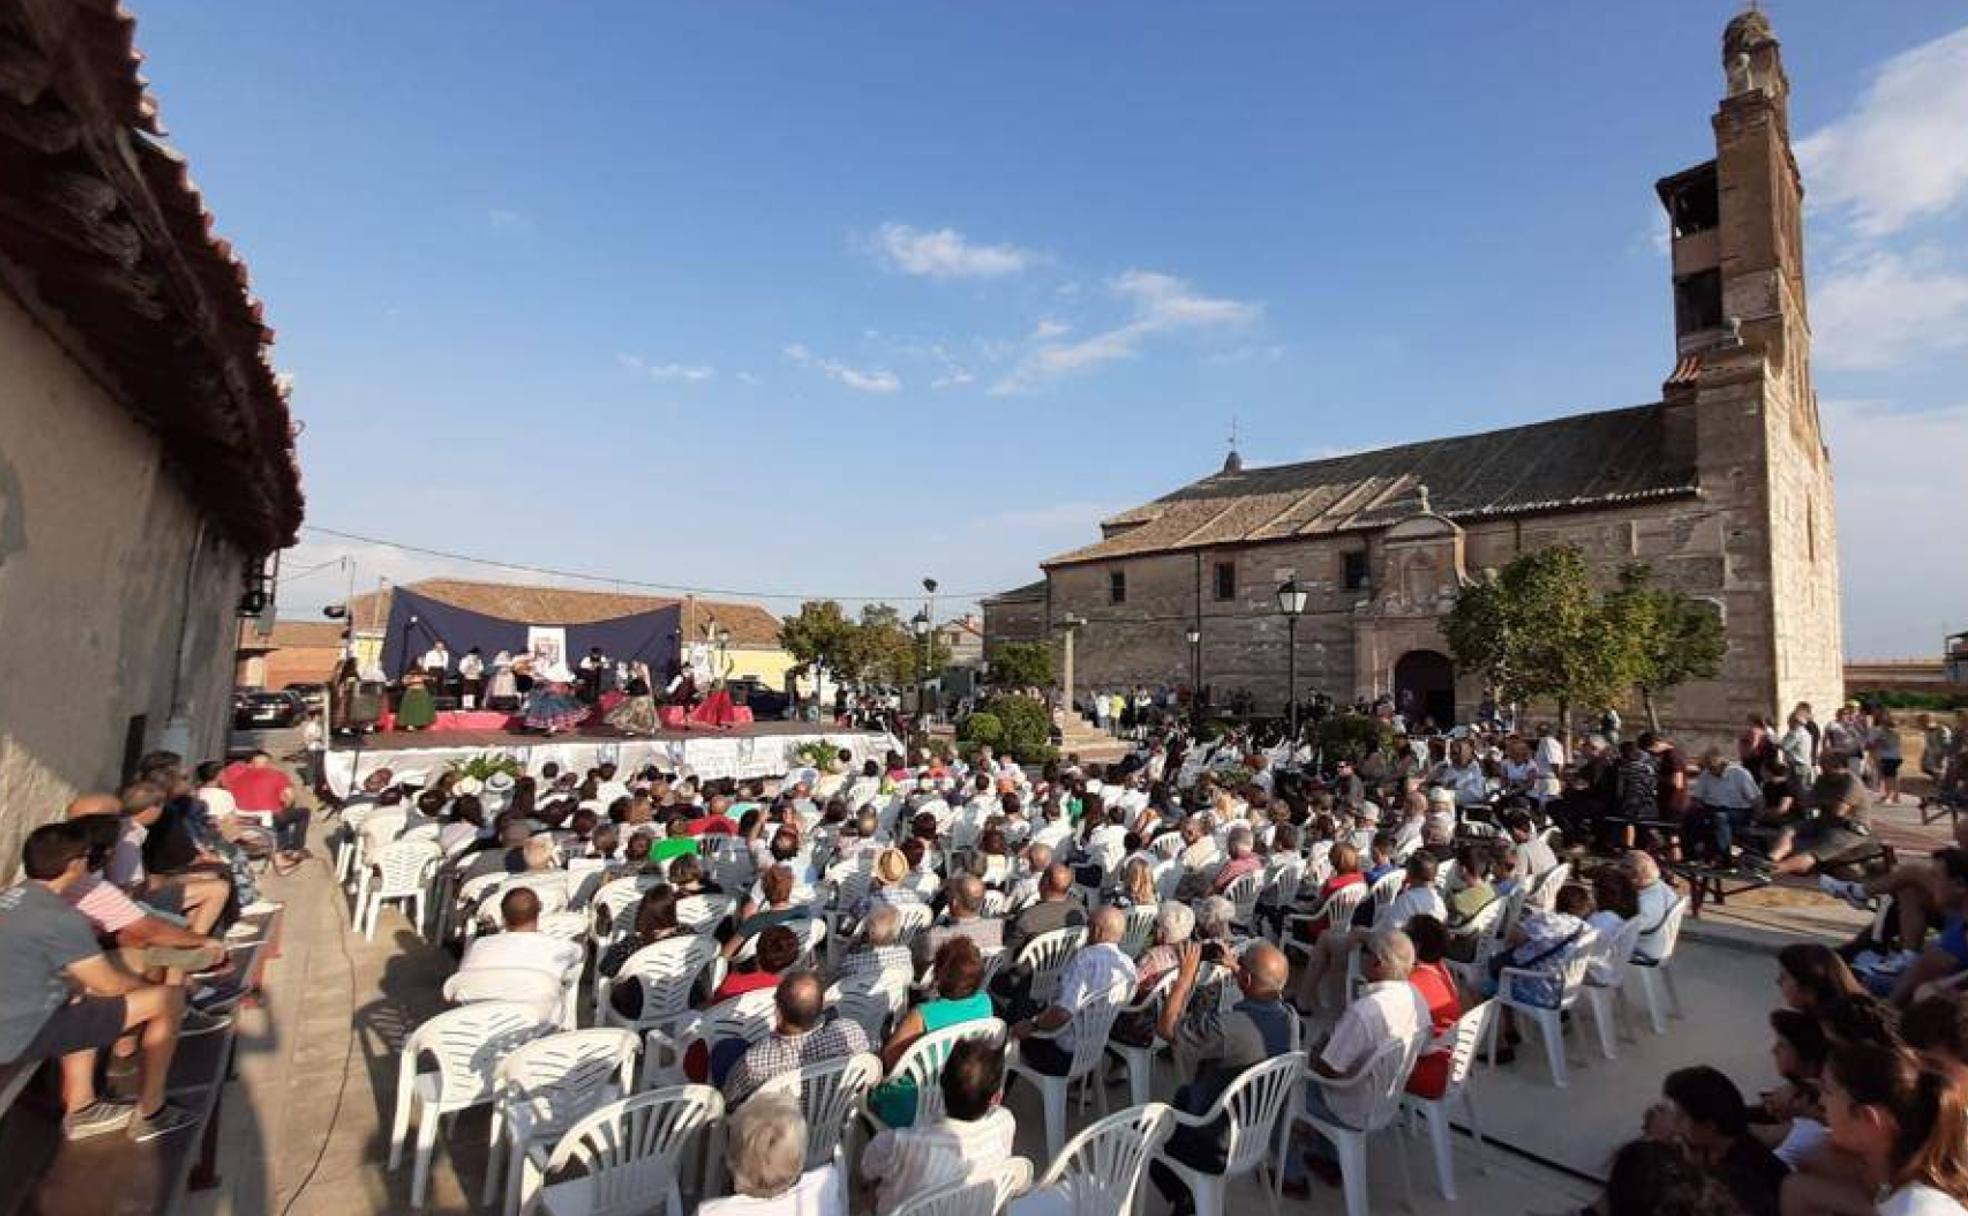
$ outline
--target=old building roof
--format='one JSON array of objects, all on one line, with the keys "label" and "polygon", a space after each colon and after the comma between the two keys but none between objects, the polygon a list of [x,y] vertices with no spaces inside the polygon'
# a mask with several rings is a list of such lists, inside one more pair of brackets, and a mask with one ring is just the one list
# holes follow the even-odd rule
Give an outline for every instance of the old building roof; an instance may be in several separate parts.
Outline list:
[{"label": "old building roof", "polygon": [[263,651],[293,648],[340,648],[346,625],[335,621],[276,620],[271,635],[262,635],[255,620],[242,620],[239,624],[238,649]]},{"label": "old building roof", "polygon": [[214,226],[183,158],[168,146],[134,46],[135,20],[113,0],[0,0],[0,283],[120,404],[159,436],[167,462],[188,494],[232,540],[255,554],[292,543],[304,509],[290,414],[267,353],[273,337],[249,288],[246,268]]},{"label": "old building roof", "polygon": [[[734,646],[778,647],[779,622],[768,611],[751,604],[691,598],[649,596],[518,584],[500,584],[452,579],[429,579],[404,585],[409,591],[461,608],[499,618],[537,624],[584,624],[684,605],[680,627],[688,639],[704,638],[707,627],[729,629]],[[388,619],[392,588],[356,595],[349,603],[349,618],[358,630],[379,629]]]},{"label": "old building roof", "polygon": [[1044,578],[1034,582],[989,596],[983,598],[980,602],[985,604],[1043,600],[1047,596],[1048,584]]},{"label": "old building roof", "polygon": [[1303,463],[1223,471],[1103,522],[1103,540],[1045,561],[1048,567],[1156,552],[1289,539],[1385,526],[1417,511],[1424,485],[1433,511],[1456,521],[1554,511],[1694,493],[1695,472],[1669,458],[1662,404],[1654,404],[1578,415],[1496,431],[1427,441]]}]

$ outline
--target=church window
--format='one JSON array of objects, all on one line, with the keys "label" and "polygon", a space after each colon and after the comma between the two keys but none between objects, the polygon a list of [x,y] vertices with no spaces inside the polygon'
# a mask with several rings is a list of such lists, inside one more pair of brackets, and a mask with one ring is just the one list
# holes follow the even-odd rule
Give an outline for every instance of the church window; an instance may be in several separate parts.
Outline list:
[{"label": "church window", "polygon": [[1122,570],[1115,570],[1109,572],[1109,604],[1120,604],[1125,603],[1127,595],[1126,573]]},{"label": "church window", "polygon": [[1343,586],[1345,590],[1355,591],[1367,588],[1369,580],[1367,554],[1362,549],[1343,553]]},{"label": "church window", "polygon": [[1721,328],[1723,324],[1723,297],[1720,269],[1709,269],[1675,279],[1674,292],[1677,335],[1688,335]]},{"label": "church window", "polygon": [[1214,596],[1217,601],[1233,601],[1236,596],[1236,571],[1234,562],[1219,562],[1214,565]]}]

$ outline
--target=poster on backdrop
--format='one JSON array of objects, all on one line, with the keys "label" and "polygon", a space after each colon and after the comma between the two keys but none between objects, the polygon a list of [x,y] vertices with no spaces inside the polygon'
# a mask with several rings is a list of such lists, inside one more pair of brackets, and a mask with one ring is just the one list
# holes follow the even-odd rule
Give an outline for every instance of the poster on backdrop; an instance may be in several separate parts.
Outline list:
[{"label": "poster on backdrop", "polygon": [[566,630],[564,626],[527,626],[527,650],[537,665],[545,666],[562,662],[566,656]]}]

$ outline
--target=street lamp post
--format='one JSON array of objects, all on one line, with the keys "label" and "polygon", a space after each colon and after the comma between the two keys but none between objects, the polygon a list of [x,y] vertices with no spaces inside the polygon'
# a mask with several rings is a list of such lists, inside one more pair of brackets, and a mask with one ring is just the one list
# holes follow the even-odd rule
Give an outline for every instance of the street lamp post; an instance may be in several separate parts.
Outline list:
[{"label": "street lamp post", "polygon": [[933,652],[930,638],[931,620],[926,607],[914,616],[911,623],[915,634],[924,647],[924,655],[918,681],[918,714],[926,724],[929,718],[928,701],[928,670],[931,656]]},{"label": "street lamp post", "polygon": [[1295,639],[1296,621],[1305,609],[1308,593],[1300,588],[1295,579],[1288,579],[1278,587],[1276,595],[1277,607],[1287,622],[1288,640],[1288,679],[1287,698],[1289,709],[1290,736],[1295,747],[1298,737],[1298,705],[1296,697],[1296,654]]},{"label": "street lamp post", "polygon": [[1201,713],[1200,656],[1201,631],[1195,624],[1187,629],[1185,636],[1191,652],[1190,714],[1192,725],[1199,722]]}]

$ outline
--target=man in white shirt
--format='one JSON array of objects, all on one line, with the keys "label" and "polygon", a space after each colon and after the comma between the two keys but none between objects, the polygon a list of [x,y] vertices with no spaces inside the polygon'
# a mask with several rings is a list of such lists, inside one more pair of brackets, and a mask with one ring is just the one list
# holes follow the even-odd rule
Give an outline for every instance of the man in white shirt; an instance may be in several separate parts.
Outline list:
[{"label": "man in white shirt", "polygon": [[476,709],[483,684],[485,662],[480,648],[473,646],[459,659],[458,668],[461,681],[461,706],[467,710]]},{"label": "man in white shirt", "polygon": [[558,1021],[568,978],[578,975],[584,961],[582,949],[574,943],[543,934],[537,929],[542,907],[537,893],[528,887],[516,887],[506,892],[499,903],[504,932],[475,938],[465,952],[459,968],[443,987],[446,999],[459,1004],[485,1000],[513,1000],[531,1004],[539,1011],[542,1021]]},{"label": "man in white shirt", "polygon": [[1712,818],[1713,842],[1724,859],[1728,857],[1735,833],[1748,827],[1756,811],[1764,805],[1762,787],[1741,763],[1719,748],[1711,748],[1703,754],[1701,771],[1695,779],[1691,791],[1693,799]]},{"label": "man in white shirt", "polygon": [[1508,811],[1502,819],[1511,839],[1518,847],[1521,874],[1525,882],[1532,882],[1560,864],[1558,858],[1537,828],[1529,813],[1521,809]]},{"label": "man in white shirt", "polygon": [[436,692],[441,692],[445,686],[450,666],[450,655],[443,640],[438,640],[420,659],[419,666],[425,673]]},{"label": "man in white shirt", "polygon": [[1345,976],[1348,957],[1353,950],[1369,947],[1372,937],[1382,932],[1401,930],[1414,915],[1428,914],[1446,924],[1449,920],[1446,904],[1435,884],[1439,866],[1431,853],[1417,852],[1407,860],[1403,887],[1374,918],[1371,931],[1336,927],[1324,933],[1312,950],[1300,978],[1297,997],[1301,1010],[1312,1011],[1320,1000],[1327,976]]},{"label": "man in white shirt", "polygon": [[[1377,929],[1366,941],[1361,970],[1367,982],[1359,997],[1349,1004],[1325,1042],[1312,1050],[1310,1067],[1318,1076],[1341,1084],[1330,1087],[1315,1084],[1306,1090],[1305,1110],[1320,1121],[1361,1129],[1375,1099],[1366,1084],[1343,1084],[1360,1079],[1378,1051],[1388,1042],[1406,1043],[1409,1065],[1431,1041],[1431,1021],[1424,997],[1408,979],[1415,962],[1414,946],[1406,934],[1395,928]],[[1285,1194],[1303,1198],[1306,1192],[1300,1154],[1287,1152]],[[1339,1181],[1332,1145],[1322,1138],[1314,1138],[1311,1150],[1315,1159],[1326,1164],[1318,1171],[1336,1185]]]},{"label": "man in white shirt", "polygon": [[1138,979],[1134,963],[1119,947],[1126,920],[1118,908],[1106,907],[1095,912],[1088,926],[1087,946],[1073,955],[1062,974],[1053,1003],[1033,1017],[1011,1027],[1010,1036],[1019,1043],[1023,1062],[1048,1075],[1064,1076],[1070,1067],[1076,1045],[1074,1014],[1084,1008],[1101,1003],[1117,1006],[1131,999]]},{"label": "man in white shirt", "polygon": [[1664,881],[1658,864],[1650,854],[1640,850],[1627,852],[1623,864],[1633,879],[1637,897],[1637,918],[1643,927],[1634,949],[1635,956],[1657,960],[1666,946],[1662,931],[1669,913],[1680,897],[1676,891]]},{"label": "man in white shirt", "polygon": [[988,1171],[1010,1159],[1018,1123],[998,1101],[1004,1078],[1004,1049],[988,1039],[972,1038],[955,1043],[943,1066],[939,1082],[944,1100],[945,1118],[929,1125],[885,1130],[875,1135],[864,1150],[859,1167],[863,1182],[876,1188],[872,1211],[887,1212],[928,1189]]}]

